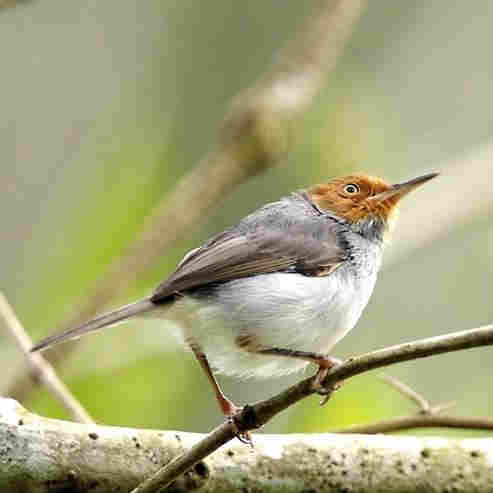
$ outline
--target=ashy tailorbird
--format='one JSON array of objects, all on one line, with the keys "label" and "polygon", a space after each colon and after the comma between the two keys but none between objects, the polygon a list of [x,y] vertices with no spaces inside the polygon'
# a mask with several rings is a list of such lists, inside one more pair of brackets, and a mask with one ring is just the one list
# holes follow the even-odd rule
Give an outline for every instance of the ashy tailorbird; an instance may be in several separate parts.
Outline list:
[{"label": "ashy tailorbird", "polygon": [[221,391],[210,366],[227,374],[248,377],[267,377],[283,375],[303,368],[311,361],[320,367],[313,386],[323,394],[322,380],[336,360],[328,356],[329,351],[356,324],[372,293],[381,262],[386,236],[396,215],[398,201],[409,192],[438,175],[432,173],[398,184],[391,185],[381,179],[361,173],[335,179],[268,204],[244,218],[236,225],[213,237],[200,247],[187,253],[172,275],[159,285],[151,295],[141,300],[97,317],[81,325],[43,340],[31,349],[37,351],[136,316],[168,318],[181,325],[184,343],[192,350],[211,383],[222,412],[229,417],[239,410]]}]

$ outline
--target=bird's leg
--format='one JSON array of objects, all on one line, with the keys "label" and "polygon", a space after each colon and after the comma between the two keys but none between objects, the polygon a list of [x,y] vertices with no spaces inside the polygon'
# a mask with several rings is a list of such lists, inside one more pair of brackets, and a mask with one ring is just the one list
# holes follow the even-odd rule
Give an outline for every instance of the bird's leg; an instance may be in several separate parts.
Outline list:
[{"label": "bird's leg", "polygon": [[321,403],[321,405],[325,404],[333,391],[338,389],[342,385],[342,381],[328,387],[323,386],[323,381],[327,375],[330,369],[341,364],[341,360],[319,353],[302,351],[283,348],[243,348],[259,354],[274,355],[295,358],[309,361],[315,363],[319,367],[312,384],[313,389],[319,394],[325,396]]},{"label": "bird's leg", "polygon": [[240,410],[237,406],[224,395],[213,373],[206,356],[196,343],[190,343],[190,347],[212,386],[215,394],[216,399],[223,414],[228,417],[232,416]]},{"label": "bird's leg", "polygon": [[[234,419],[235,415],[241,412],[242,408],[237,406],[224,395],[213,373],[206,356],[198,345],[194,342],[189,342],[189,345],[212,386],[215,394],[216,399],[222,412],[233,425],[236,426]],[[251,435],[247,432],[242,432],[238,430],[237,433],[238,439],[244,443],[252,445]]]}]

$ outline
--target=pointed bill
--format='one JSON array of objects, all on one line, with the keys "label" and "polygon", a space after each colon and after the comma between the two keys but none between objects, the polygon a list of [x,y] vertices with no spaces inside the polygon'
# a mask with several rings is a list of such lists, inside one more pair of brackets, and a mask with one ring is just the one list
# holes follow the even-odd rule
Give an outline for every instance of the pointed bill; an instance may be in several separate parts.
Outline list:
[{"label": "pointed bill", "polygon": [[407,181],[402,183],[392,185],[389,189],[385,191],[373,196],[368,199],[369,201],[373,201],[380,202],[392,198],[397,201],[419,186],[434,178],[440,174],[436,172],[433,172]]}]

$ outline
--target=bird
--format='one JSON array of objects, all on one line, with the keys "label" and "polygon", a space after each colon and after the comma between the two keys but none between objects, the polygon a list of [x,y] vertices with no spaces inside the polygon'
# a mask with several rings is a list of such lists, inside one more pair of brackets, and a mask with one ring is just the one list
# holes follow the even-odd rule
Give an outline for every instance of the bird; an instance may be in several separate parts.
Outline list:
[{"label": "bird", "polygon": [[311,362],[319,367],[312,382],[315,391],[324,394],[323,380],[327,373],[339,361],[328,355],[334,345],[356,325],[372,294],[381,264],[383,252],[396,218],[400,201],[409,192],[439,175],[434,172],[397,184],[363,173],[355,173],[304,189],[263,206],[185,255],[174,271],[145,298],[103,314],[82,324],[41,340],[30,351],[38,351],[135,317],[151,317],[171,320],[180,326],[183,343],[193,352],[211,385],[222,413],[230,418],[241,410],[223,392],[215,376],[217,372],[240,377],[266,378],[284,375],[303,369]]}]

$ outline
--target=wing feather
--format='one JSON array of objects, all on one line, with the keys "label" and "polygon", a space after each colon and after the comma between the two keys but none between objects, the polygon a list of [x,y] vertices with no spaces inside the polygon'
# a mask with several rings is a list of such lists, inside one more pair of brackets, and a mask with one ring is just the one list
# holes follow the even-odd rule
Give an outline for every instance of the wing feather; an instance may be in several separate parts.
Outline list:
[{"label": "wing feather", "polygon": [[276,221],[260,221],[253,227],[242,227],[242,223],[216,236],[199,248],[189,252],[173,274],[156,289],[152,297],[153,302],[158,302],[176,293],[217,282],[223,282],[237,278],[282,271],[292,271],[313,276],[329,275],[345,260],[344,251],[337,235],[338,225],[331,217],[311,214],[295,220],[291,217],[281,217]]}]

